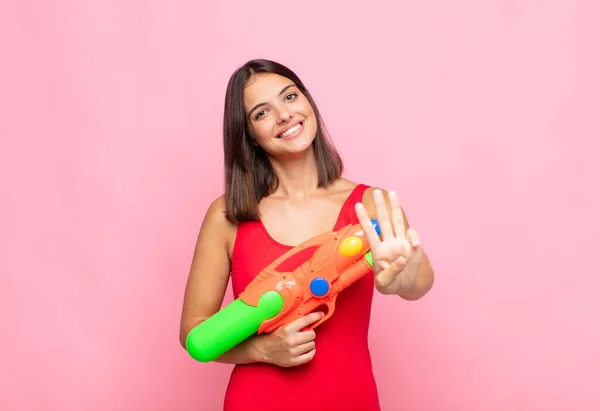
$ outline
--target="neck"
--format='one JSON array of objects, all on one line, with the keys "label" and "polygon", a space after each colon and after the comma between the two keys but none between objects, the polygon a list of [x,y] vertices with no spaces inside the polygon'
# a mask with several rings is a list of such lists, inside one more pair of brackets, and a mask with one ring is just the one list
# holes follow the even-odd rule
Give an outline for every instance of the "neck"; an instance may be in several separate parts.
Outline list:
[{"label": "neck", "polygon": [[278,177],[279,181],[278,187],[273,194],[277,196],[288,197],[295,200],[303,200],[307,198],[318,189],[318,172],[313,149],[310,149],[301,156],[293,158],[288,158],[283,161],[271,160],[273,168]]}]

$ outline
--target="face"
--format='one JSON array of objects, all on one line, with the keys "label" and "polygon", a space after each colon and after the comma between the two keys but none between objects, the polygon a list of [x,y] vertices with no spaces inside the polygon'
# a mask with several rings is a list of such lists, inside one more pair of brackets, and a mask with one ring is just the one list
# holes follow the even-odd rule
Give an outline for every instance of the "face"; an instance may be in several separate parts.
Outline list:
[{"label": "face", "polygon": [[261,73],[253,76],[246,86],[244,93],[244,107],[251,136],[255,144],[260,145],[266,152],[275,157],[301,153],[310,148],[316,135],[317,123],[315,114],[307,98],[290,79],[271,73]]}]

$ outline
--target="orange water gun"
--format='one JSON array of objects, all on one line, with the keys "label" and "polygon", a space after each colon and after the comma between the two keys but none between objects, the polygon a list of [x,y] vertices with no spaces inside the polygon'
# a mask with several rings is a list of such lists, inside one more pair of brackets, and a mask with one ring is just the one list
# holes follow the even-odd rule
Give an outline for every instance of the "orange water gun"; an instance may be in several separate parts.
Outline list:
[{"label": "orange water gun", "polygon": [[[327,309],[322,318],[304,329],[314,329],[333,315],[337,296],[345,289],[372,270],[372,257],[368,242],[360,224],[353,224],[336,231],[323,233],[293,248],[278,258],[256,276],[240,294],[238,298],[191,330],[186,339],[186,348],[191,357],[202,362],[212,361],[255,333],[268,333],[314,311],[325,305]],[[275,269],[295,254],[314,247],[318,247],[309,259],[290,272],[280,272]],[[371,221],[379,235],[379,230],[376,220]]]}]

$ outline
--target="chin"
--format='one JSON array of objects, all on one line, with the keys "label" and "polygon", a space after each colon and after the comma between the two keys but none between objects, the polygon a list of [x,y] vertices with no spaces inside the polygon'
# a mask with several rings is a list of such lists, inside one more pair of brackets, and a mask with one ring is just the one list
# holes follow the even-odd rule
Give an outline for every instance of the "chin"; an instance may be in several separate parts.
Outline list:
[{"label": "chin", "polygon": [[296,144],[288,144],[284,146],[279,145],[278,147],[274,147],[270,154],[272,156],[276,158],[293,158],[301,156],[305,154],[313,148],[313,143],[314,139],[309,140],[305,139],[301,141],[296,141]]}]

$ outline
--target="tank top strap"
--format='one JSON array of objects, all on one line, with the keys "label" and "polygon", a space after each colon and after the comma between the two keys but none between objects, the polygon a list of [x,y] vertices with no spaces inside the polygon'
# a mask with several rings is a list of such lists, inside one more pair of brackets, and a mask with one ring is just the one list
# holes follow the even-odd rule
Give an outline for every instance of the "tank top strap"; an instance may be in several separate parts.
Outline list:
[{"label": "tank top strap", "polygon": [[355,208],[356,203],[361,202],[363,198],[365,191],[371,186],[363,184],[358,184],[346,200],[341,209],[335,226],[334,231],[339,229],[349,224],[359,224],[358,219],[356,215]]}]

